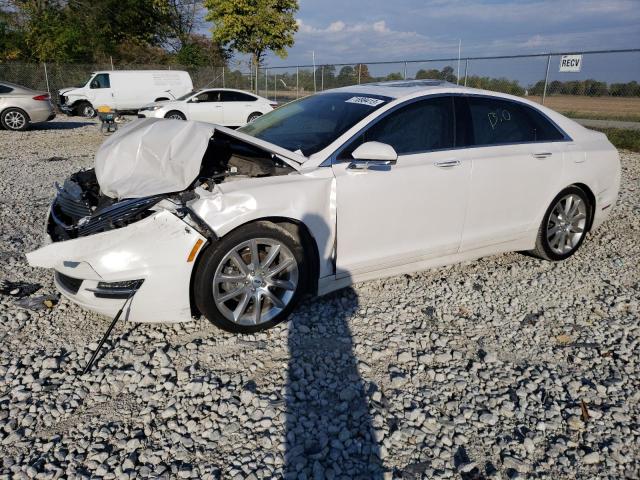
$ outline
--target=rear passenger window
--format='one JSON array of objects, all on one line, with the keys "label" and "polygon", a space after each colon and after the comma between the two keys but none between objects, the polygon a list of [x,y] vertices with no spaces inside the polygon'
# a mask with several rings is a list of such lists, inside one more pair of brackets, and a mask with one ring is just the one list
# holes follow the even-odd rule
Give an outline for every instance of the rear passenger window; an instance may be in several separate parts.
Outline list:
[{"label": "rear passenger window", "polygon": [[0,94],[4,94],[9,93],[13,91],[13,88],[10,87],[5,85],[0,84]]},{"label": "rear passenger window", "polygon": [[228,91],[222,91],[222,102],[248,102],[257,101],[256,97],[251,96],[251,95],[240,92]]},{"label": "rear passenger window", "polygon": [[473,134],[472,145],[492,145],[563,140],[563,134],[548,120],[541,114],[534,109],[526,105],[501,99],[477,97],[467,97]]},{"label": "rear passenger window", "polygon": [[452,97],[437,97],[412,103],[393,112],[372,126],[352,143],[339,157],[347,160],[351,158],[351,153],[360,145],[366,142],[375,141],[391,145],[398,155],[424,152],[448,148],[452,148],[454,144],[454,135],[453,131],[454,123]]}]

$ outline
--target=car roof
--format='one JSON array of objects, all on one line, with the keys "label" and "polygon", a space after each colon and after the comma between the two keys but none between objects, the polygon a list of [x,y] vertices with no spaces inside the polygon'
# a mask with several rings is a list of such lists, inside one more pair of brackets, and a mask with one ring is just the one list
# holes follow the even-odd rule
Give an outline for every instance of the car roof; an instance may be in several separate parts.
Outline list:
[{"label": "car roof", "polygon": [[420,93],[434,93],[434,91],[444,89],[449,89],[457,85],[444,80],[434,79],[420,79],[418,80],[406,80],[366,83],[366,84],[355,85],[331,89],[330,92],[343,92],[380,95],[396,99],[398,99]]}]

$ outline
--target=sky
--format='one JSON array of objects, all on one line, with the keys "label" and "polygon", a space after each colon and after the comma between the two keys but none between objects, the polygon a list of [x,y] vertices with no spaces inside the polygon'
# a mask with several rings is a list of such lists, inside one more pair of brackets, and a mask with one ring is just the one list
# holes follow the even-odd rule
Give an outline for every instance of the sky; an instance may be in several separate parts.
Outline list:
[{"label": "sky", "polygon": [[365,62],[394,60],[457,57],[458,40],[462,40],[462,56],[498,55],[573,50],[640,48],[640,0],[546,0],[526,1],[510,0],[300,0],[300,8],[296,16],[299,28],[295,38],[295,45],[289,51],[288,59],[281,59],[269,54],[268,63],[272,66],[281,65],[310,64],[315,50],[316,63]]}]

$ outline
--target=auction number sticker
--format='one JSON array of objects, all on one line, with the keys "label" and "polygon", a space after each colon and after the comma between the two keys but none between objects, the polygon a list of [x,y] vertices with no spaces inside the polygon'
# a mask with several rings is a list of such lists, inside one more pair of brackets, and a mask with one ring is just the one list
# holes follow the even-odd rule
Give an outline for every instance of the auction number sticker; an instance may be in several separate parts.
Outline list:
[{"label": "auction number sticker", "polygon": [[385,100],[375,99],[377,98],[363,97],[359,97],[355,96],[357,97],[352,97],[344,102],[349,103],[353,103],[367,105],[372,107],[377,106],[385,102],[383,101]]}]

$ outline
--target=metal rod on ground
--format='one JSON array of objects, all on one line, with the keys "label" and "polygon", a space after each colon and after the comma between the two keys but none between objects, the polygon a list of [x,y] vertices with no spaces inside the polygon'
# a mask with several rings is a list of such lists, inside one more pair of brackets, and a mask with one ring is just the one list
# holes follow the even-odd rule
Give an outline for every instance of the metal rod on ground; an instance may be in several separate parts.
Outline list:
[{"label": "metal rod on ground", "polygon": [[50,96],[50,89],[48,75],[47,67],[46,63],[47,62],[43,63],[47,90]]},{"label": "metal rod on ground", "polygon": [[126,306],[130,301],[133,297],[136,292],[139,285],[135,288],[134,288],[132,293],[127,297],[123,305],[117,313],[107,330],[99,342],[98,347],[94,351],[89,361],[84,369],[82,373],[84,375],[90,371],[102,347],[109,336],[115,325],[119,319]]},{"label": "metal rod on ground", "polygon": [[551,55],[548,55],[547,58],[546,71],[543,90],[542,99],[541,103],[543,106],[545,101],[546,95],[547,87],[549,71]]}]

